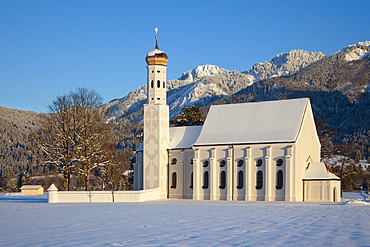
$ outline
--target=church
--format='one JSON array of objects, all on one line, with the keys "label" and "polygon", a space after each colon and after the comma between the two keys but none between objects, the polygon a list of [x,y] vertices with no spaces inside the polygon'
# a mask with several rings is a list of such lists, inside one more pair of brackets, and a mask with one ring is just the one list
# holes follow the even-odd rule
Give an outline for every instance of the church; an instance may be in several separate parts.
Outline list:
[{"label": "church", "polygon": [[304,98],[211,106],[203,126],[169,127],[169,107],[166,103],[166,73],[168,57],[158,46],[158,37],[157,35],[155,49],[147,54],[147,102],[144,106],[144,141],[136,151],[136,161],[134,165],[134,189],[140,191],[159,190],[159,199],[169,198],[203,200],[276,201],[313,201],[336,202],[341,200],[341,180],[324,163],[320,162],[320,146],[309,98]]}]

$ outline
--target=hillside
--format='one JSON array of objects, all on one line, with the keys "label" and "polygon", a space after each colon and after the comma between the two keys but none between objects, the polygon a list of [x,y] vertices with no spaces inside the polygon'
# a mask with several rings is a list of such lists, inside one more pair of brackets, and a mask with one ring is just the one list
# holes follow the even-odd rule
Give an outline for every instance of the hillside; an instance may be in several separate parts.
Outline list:
[{"label": "hillside", "polygon": [[[325,119],[326,128],[331,128],[338,131],[338,137],[331,137],[335,143],[350,142],[357,148],[356,156],[366,159],[370,156],[370,116],[369,112],[370,104],[370,41],[347,46],[335,54],[327,56],[319,52],[310,52],[299,50],[278,54],[270,62],[258,63],[245,72],[229,71],[214,65],[203,65],[185,72],[176,80],[167,81],[167,101],[170,107],[170,118],[180,113],[182,108],[194,105],[200,107],[205,117],[210,105],[306,97],[311,99],[315,119]],[[22,111],[0,107],[0,178],[17,176],[25,170],[34,175],[44,174],[45,170],[41,163],[36,159],[36,150],[32,150],[29,134],[31,130],[37,130],[41,115],[34,112]],[[130,158],[142,137],[142,127],[143,105],[146,101],[146,86],[142,86],[120,99],[113,100],[104,106],[109,123],[115,125],[112,134],[114,143],[122,150],[126,158]]]},{"label": "hillside", "polygon": [[31,170],[31,167],[36,167],[38,163],[35,157],[35,151],[31,147],[31,143],[29,139],[29,135],[30,131],[37,129],[40,119],[40,114],[32,111],[24,111],[6,108],[0,106],[0,178],[3,176],[13,176],[15,172],[29,170]]}]

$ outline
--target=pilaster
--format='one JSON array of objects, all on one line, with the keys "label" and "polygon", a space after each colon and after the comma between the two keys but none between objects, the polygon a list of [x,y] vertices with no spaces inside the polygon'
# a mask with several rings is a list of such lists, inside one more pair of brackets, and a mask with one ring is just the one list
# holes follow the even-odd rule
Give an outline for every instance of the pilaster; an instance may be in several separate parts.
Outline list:
[{"label": "pilaster", "polygon": [[199,149],[194,149],[193,168],[193,199],[196,200],[202,200],[201,195],[201,189],[202,185],[201,182],[201,178],[202,174],[200,161],[199,156]]},{"label": "pilaster", "polygon": [[252,169],[251,150],[252,152],[251,147],[246,147],[245,152],[246,152],[245,159],[245,174],[244,172],[245,178],[245,182],[244,180],[245,188],[245,201],[252,201],[252,189],[254,186],[254,182],[252,173]]},{"label": "pilaster", "polygon": [[272,192],[274,185],[273,180],[273,176],[274,178],[275,174],[271,166],[271,146],[267,146],[265,150],[266,150],[265,157],[265,180],[265,201],[272,201],[273,199]]},{"label": "pilaster", "polygon": [[285,201],[293,201],[293,192],[292,190],[294,186],[294,181],[292,180],[293,176],[292,165],[292,152],[293,154],[292,146],[290,145],[286,147],[285,164],[285,174],[286,178],[284,179],[285,195]]},{"label": "pilaster", "polygon": [[228,149],[227,162],[227,168],[226,172],[227,176],[227,187],[226,185],[227,193],[227,200],[229,201],[233,200],[233,187],[234,189],[233,182],[233,173],[234,175],[233,168],[233,147],[230,146]]},{"label": "pilaster", "polygon": [[210,200],[218,200],[217,195],[219,190],[218,185],[219,178],[217,162],[216,155],[216,149],[214,148],[211,149],[211,154],[209,168],[210,174]]}]

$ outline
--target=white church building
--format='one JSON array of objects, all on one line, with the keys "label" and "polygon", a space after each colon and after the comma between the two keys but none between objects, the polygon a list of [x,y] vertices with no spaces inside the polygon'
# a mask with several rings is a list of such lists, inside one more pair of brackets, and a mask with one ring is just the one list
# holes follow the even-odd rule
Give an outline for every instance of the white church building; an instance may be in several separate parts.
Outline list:
[{"label": "white church building", "polygon": [[159,49],[156,35],[156,48],[146,56],[148,79],[147,85],[148,93],[148,102],[144,106],[144,141],[137,151],[134,166],[134,190],[159,190],[159,198],[172,198],[202,200],[280,201],[318,201],[335,202],[341,200],[341,181],[324,163],[320,162],[320,146],[309,98],[221,105],[212,105],[203,126],[169,127],[169,108],[166,102],[166,73],[168,58],[166,54]]}]

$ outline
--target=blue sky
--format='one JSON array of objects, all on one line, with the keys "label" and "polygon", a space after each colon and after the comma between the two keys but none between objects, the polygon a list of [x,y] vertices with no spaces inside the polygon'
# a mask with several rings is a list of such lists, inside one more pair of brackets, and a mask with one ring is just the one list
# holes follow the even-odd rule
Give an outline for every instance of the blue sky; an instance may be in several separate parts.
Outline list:
[{"label": "blue sky", "polygon": [[145,55],[154,48],[154,28],[159,27],[159,46],[169,57],[167,80],[180,78],[181,73],[194,68],[199,65],[213,64],[229,70],[245,71],[258,62],[270,61],[276,54],[296,49],[303,49],[309,51],[320,51],[330,56],[349,44],[369,40],[370,20],[369,16],[370,0],[349,1],[345,0],[329,1],[318,0],[304,1],[238,1],[234,0],[222,1],[172,1],[114,1],[75,0],[53,1],[32,1],[0,0],[0,106],[11,108],[41,112],[47,112],[47,107],[55,97],[80,87],[85,87],[96,91],[103,96],[104,102],[123,97],[129,92],[146,83],[146,68]]}]

